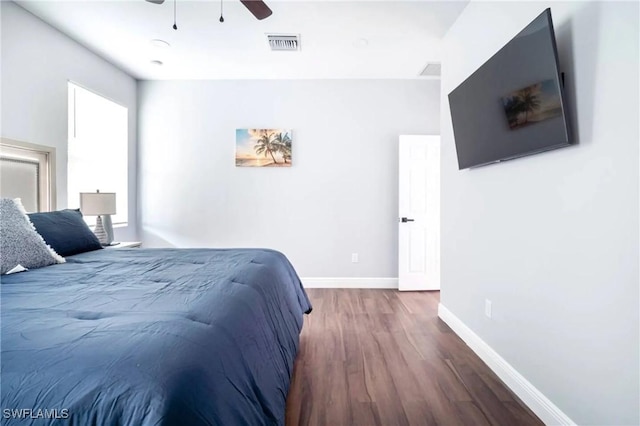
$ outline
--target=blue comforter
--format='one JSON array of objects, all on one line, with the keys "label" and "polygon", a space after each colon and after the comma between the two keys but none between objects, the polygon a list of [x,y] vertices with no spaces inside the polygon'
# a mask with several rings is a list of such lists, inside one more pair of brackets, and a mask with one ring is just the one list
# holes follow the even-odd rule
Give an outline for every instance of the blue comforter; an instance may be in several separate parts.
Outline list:
[{"label": "blue comforter", "polygon": [[284,424],[285,404],[304,314],[312,309],[296,273],[284,255],[276,251],[259,249],[121,249],[96,251],[66,258],[67,263],[2,277],[1,294],[1,388],[2,424],[29,425],[243,425]]}]

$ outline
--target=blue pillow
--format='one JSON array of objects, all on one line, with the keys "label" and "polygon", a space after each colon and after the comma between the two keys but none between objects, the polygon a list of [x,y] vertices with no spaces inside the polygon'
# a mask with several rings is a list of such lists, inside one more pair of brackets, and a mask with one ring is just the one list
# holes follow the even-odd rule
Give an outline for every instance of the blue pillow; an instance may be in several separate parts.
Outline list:
[{"label": "blue pillow", "polygon": [[82,214],[79,209],[67,209],[58,211],[39,213],[32,213],[28,215],[36,230],[42,237],[46,243],[62,256],[69,256],[85,252],[101,249],[102,246],[98,239],[83,220]]}]

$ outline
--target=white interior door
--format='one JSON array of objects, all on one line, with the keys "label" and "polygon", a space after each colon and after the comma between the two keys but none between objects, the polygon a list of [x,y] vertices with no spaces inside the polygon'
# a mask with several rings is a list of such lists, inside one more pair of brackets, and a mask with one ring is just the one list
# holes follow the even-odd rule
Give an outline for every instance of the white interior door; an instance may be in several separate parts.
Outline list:
[{"label": "white interior door", "polygon": [[440,290],[440,136],[426,135],[401,135],[399,144],[399,290],[411,291],[422,290]]}]

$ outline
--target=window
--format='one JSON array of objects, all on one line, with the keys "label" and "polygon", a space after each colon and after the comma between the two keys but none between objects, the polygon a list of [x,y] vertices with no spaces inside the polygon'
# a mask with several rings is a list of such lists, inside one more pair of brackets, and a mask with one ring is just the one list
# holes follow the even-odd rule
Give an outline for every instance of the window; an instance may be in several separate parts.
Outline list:
[{"label": "window", "polygon": [[19,141],[2,138],[0,142],[0,196],[11,198],[20,198],[27,212],[36,212],[49,211],[55,208],[55,148],[42,146]]},{"label": "window", "polygon": [[[111,217],[114,224],[126,224],[128,220],[128,109],[112,101],[69,82],[68,87],[69,104],[69,126],[67,180],[68,208],[79,208],[79,192],[116,192],[116,214]],[[95,217],[88,217],[87,222],[95,223]]]}]

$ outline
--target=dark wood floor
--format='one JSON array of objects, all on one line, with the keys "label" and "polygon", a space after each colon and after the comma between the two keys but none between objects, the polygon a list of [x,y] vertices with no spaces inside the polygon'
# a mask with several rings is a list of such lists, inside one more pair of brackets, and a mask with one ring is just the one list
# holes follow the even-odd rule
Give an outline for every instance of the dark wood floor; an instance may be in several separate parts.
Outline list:
[{"label": "dark wood floor", "polygon": [[286,422],[288,426],[303,425],[364,425],[539,425],[543,424],[496,376],[437,315],[439,292],[420,292],[402,293],[392,290],[308,289],[314,309],[306,318],[287,403]]}]

